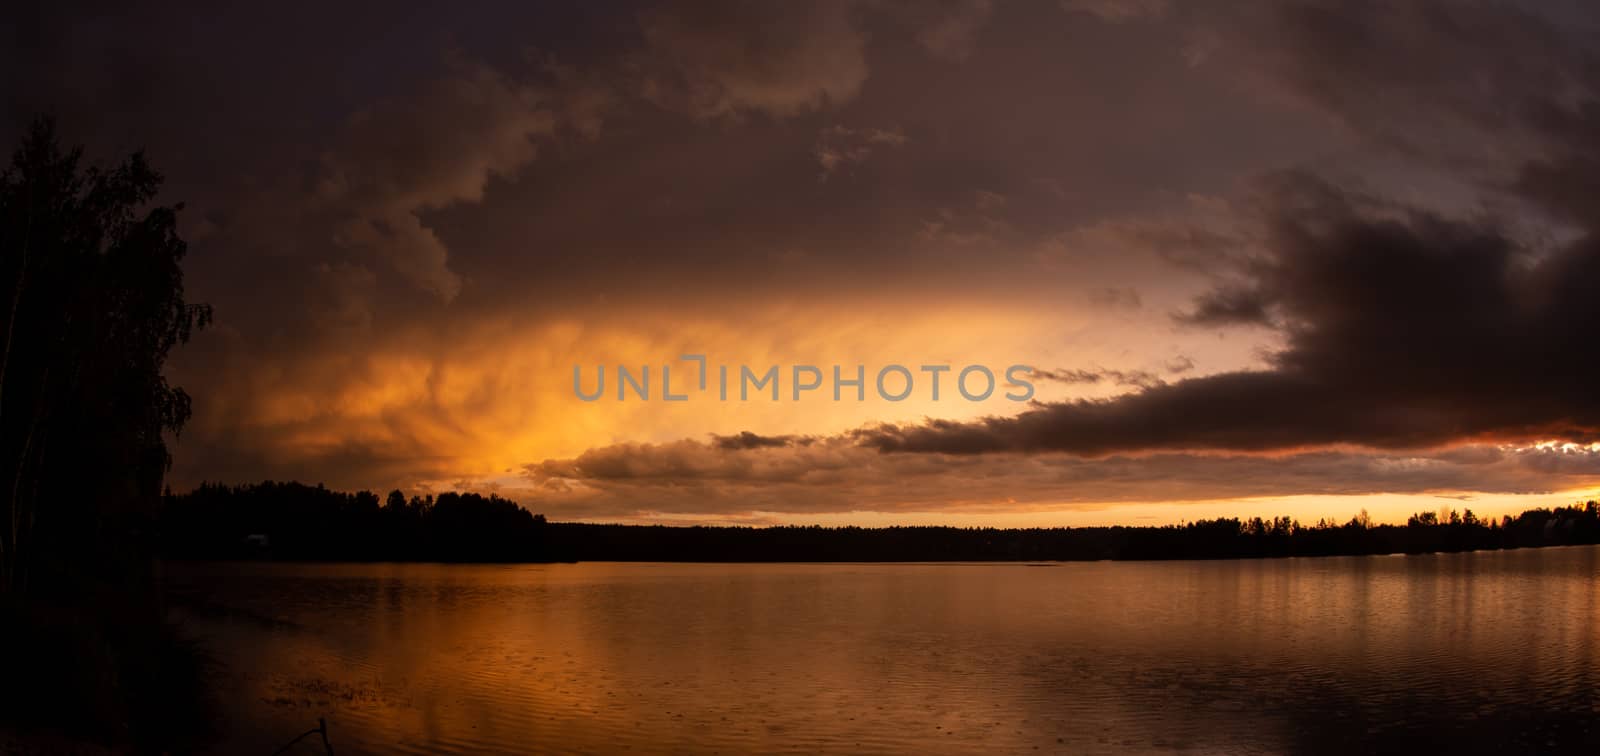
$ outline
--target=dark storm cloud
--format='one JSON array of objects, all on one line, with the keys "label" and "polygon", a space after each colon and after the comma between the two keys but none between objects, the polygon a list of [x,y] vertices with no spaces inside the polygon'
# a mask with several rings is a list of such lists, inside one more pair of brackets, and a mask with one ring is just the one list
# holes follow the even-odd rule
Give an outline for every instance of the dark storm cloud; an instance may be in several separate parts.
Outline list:
[{"label": "dark storm cloud", "polygon": [[[192,283],[234,301],[269,287],[278,303],[296,302],[306,274],[322,265],[359,264],[376,271],[384,294],[423,292],[449,303],[475,277],[538,285],[546,272],[505,253],[504,231],[489,245],[453,227],[454,217],[483,204],[491,183],[526,181],[532,192],[555,185],[535,174],[548,153],[583,150],[616,112],[627,113],[631,139],[646,138],[651,159],[670,151],[683,117],[719,122],[796,117],[828,111],[855,99],[868,75],[861,3],[830,2],[795,5],[621,3],[599,8],[512,5],[469,14],[401,4],[374,15],[362,9],[284,6],[270,10],[191,3],[136,11],[93,2],[37,5],[6,27],[0,65],[5,111],[0,136],[11,137],[36,113],[55,113],[71,138],[86,141],[92,156],[143,147],[170,179],[166,195],[190,203],[184,219],[196,249]],[[588,162],[595,175],[639,171],[638,141],[631,156],[595,151]],[[610,217],[611,243],[596,243],[589,228],[574,229],[588,247],[625,248],[609,257],[628,257],[637,243]],[[813,177],[806,140],[792,148],[797,176]],[[493,250],[492,259],[462,259],[457,241]],[[219,311],[226,320],[245,310],[281,310],[266,301]],[[594,208],[608,203],[615,183],[581,199]],[[566,277],[603,277],[611,266],[598,262]],[[881,148],[902,136],[876,128],[867,141]],[[712,164],[717,133],[698,123]],[[558,260],[574,243],[536,256]],[[665,191],[684,191],[681,169]]]},{"label": "dark storm cloud", "polygon": [[914,17],[913,24],[916,29],[916,40],[931,54],[952,61],[964,61],[972,54],[976,38],[986,24],[994,9],[994,0],[945,0],[941,2],[913,2],[901,3],[900,11]]},{"label": "dark storm cloud", "polygon": [[1142,306],[1142,299],[1137,289],[1130,287],[1104,287],[1089,290],[1086,295],[1089,302],[1097,306],[1112,309],[1139,310]]},{"label": "dark storm cloud", "polygon": [[779,448],[809,443],[810,439],[793,435],[765,436],[747,431],[732,435],[712,435],[713,442],[716,448],[727,450],[740,450],[766,448]]},{"label": "dark storm cloud", "polygon": [[850,170],[866,161],[875,153],[904,146],[908,140],[904,133],[896,129],[854,129],[839,125],[823,129],[818,136],[813,152],[822,171],[818,179],[824,181],[836,173]]},{"label": "dark storm cloud", "polygon": [[[1157,134],[1166,91],[1207,99],[1212,91],[1162,78],[1175,64],[1150,55],[1161,40],[1110,40],[1054,5],[1008,6],[977,0],[873,2],[512,5],[464,14],[426,5],[396,5],[377,15],[356,7],[181,4],[134,10],[103,3],[41,4],[22,16],[0,58],[11,122],[43,110],[60,114],[69,133],[85,133],[93,154],[147,145],[193,227],[192,283],[197,293],[216,292],[224,321],[260,317],[242,330],[250,339],[302,319],[286,310],[327,290],[306,283],[321,266],[360,265],[377,275],[375,323],[411,319],[418,292],[452,304],[464,290],[470,307],[621,296],[672,278],[704,290],[761,283],[770,289],[835,288],[896,270],[911,284],[1004,277],[986,256],[952,253],[934,265],[905,265],[940,254],[938,242],[915,234],[929,222],[948,226],[941,240],[983,239],[990,255],[1016,255],[1034,235],[1058,231],[1063,213],[1089,217],[1102,205],[1134,202],[1146,182],[1120,179],[1122,154],[1167,163],[1184,147]],[[982,235],[942,220],[981,190],[1008,197],[1005,225],[1027,233]],[[1109,78],[1090,74],[1095,58],[1124,51],[1135,62]],[[1032,187],[1077,176],[1083,184],[1069,203]],[[1210,145],[1238,129],[1223,123],[1193,127],[1193,141]],[[1081,120],[1077,111],[1092,102],[1127,104],[1104,119]],[[1104,154],[1106,133],[1125,143],[1087,167],[1077,153]],[[767,264],[773,256],[806,261],[799,272]],[[1113,99],[1123,70],[1141,82]],[[1023,141],[1049,152],[1029,155],[1009,147]],[[638,275],[617,281],[619,264]]]},{"label": "dark storm cloud", "polygon": [[[428,6],[34,5],[0,31],[0,84],[13,128],[34,111],[55,111],[96,155],[145,145],[184,202],[191,291],[218,306],[219,325],[179,356],[173,377],[196,394],[196,418],[177,462],[190,480],[319,476],[351,486],[466,472],[459,448],[504,449],[508,428],[559,419],[512,406],[503,425],[479,405],[514,403],[546,376],[525,366],[517,381],[472,367],[507,364],[507,356],[545,332],[511,325],[583,319],[633,301],[650,317],[700,304],[725,316],[746,302],[817,302],[837,312],[863,303],[937,301],[952,311],[999,302],[1027,307],[1085,300],[1099,317],[1160,317],[1209,276],[1217,286],[1181,313],[1173,338],[1212,339],[1208,330],[1247,324],[1285,344],[1266,367],[1164,383],[1160,375],[1096,369],[1057,377],[1142,389],[1126,397],[1038,406],[1010,419],[886,427],[831,439],[790,436],[793,427],[721,437],[668,451],[667,458],[629,469],[607,446],[591,470],[742,474],[762,467],[718,467],[707,456],[793,453],[795,477],[865,484],[838,471],[883,450],[1056,450],[1092,455],[1184,447],[1260,451],[1327,443],[1425,445],[1488,437],[1587,436],[1596,425],[1580,376],[1595,373],[1578,341],[1594,324],[1594,243],[1545,249],[1487,221],[1372,196],[1413,182],[1417,163],[1485,192],[1531,204],[1579,230],[1595,231],[1600,186],[1600,109],[1596,108],[1592,6],[1451,2],[1064,0],[1058,3],[947,2],[513,4],[469,13]],[[1331,154],[1319,169],[1355,153],[1394,173],[1357,192],[1303,174],[1266,182],[1257,209],[1208,199],[1230,194],[1236,181]],[[956,463],[943,455],[900,455],[889,475]],[[1048,241],[1066,273],[1052,276],[1030,263]],[[1211,369],[1225,366],[1204,344],[1175,344]],[[1116,264],[1139,255],[1167,261],[1125,276]],[[632,426],[590,429],[595,443],[637,432]],[[1155,210],[1189,202],[1189,214],[1175,220]],[[992,485],[1004,468],[972,472]]]},{"label": "dark storm cloud", "polygon": [[1147,387],[1162,383],[1160,377],[1151,372],[1142,370],[1090,369],[1078,368],[1053,370],[1047,369],[1035,369],[1032,374],[1035,380],[1054,381],[1070,385],[1107,383],[1119,386]]},{"label": "dark storm cloud", "polygon": [[[994,507],[995,486],[1002,481],[1008,504],[1057,507],[1088,503],[1203,500],[1301,495],[1413,494],[1456,491],[1502,494],[1537,494],[1590,484],[1600,478],[1600,451],[1592,448],[1508,448],[1477,446],[1413,454],[1328,450],[1281,455],[1215,454],[1168,452],[1087,459],[1063,454],[961,456],[881,454],[838,437],[803,446],[764,446],[732,449],[692,440],[660,444],[622,444],[594,448],[573,459],[551,460],[525,466],[526,479],[536,488],[523,497],[542,510],[577,517],[610,516],[641,511],[711,513],[763,511],[831,512],[844,506],[882,511]],[[836,499],[848,491],[848,502]]]},{"label": "dark storm cloud", "polygon": [[1258,289],[1228,285],[1217,288],[1196,299],[1192,310],[1173,316],[1181,323],[1200,326],[1250,325],[1272,326],[1270,311],[1273,303],[1267,300],[1265,294]]},{"label": "dark storm cloud", "polygon": [[1463,221],[1387,204],[1376,206],[1310,176],[1293,174],[1271,178],[1263,185],[1267,254],[1252,264],[1248,280],[1201,298],[1186,322],[1280,322],[1287,347],[1271,356],[1269,370],[1231,372],[1154,386],[1114,399],[1041,405],[1018,415],[971,422],[882,427],[861,433],[861,443],[885,451],[972,453],[1000,451],[1061,451],[1089,455],[1153,449],[1214,449],[1260,451],[1343,443],[1392,448],[1431,446],[1469,439],[1600,438],[1600,402],[1589,382],[1600,368],[1600,357],[1590,344],[1590,333],[1600,320],[1600,244],[1590,236],[1558,250],[1535,254],[1488,222]]},{"label": "dark storm cloud", "polygon": [[1583,2],[1502,2],[1498,0],[1353,0],[1241,0],[1234,2],[1173,6],[1190,30],[1194,63],[1234,71],[1240,82],[1278,98],[1318,111],[1364,139],[1486,186],[1500,188],[1570,213],[1574,195],[1593,174],[1598,112],[1594,104],[1600,72],[1594,40],[1597,29],[1593,6]]},{"label": "dark storm cloud", "polygon": [[[1093,455],[1140,449],[1193,448],[1256,451],[1342,443],[1387,447],[1429,446],[1467,439],[1594,438],[1600,430],[1600,403],[1584,384],[1600,364],[1584,335],[1600,324],[1600,304],[1588,293],[1600,287],[1600,214],[1593,198],[1599,185],[1600,63],[1578,30],[1565,34],[1547,17],[1500,3],[1297,3],[1224,5],[1198,11],[1200,25],[1275,86],[1335,116],[1360,134],[1408,153],[1465,168],[1490,189],[1507,190],[1580,227],[1583,238],[1554,250],[1534,248],[1488,219],[1450,217],[1344,189],[1300,172],[1263,181],[1265,249],[1175,318],[1190,326],[1275,325],[1287,339],[1266,370],[1226,373],[1148,388],[1117,399],[1043,405],[1014,417],[884,427],[862,434],[862,443],[886,451],[1064,451]],[[1095,3],[1100,15],[1122,21],[1152,14],[1142,4]]]},{"label": "dark storm cloud", "polygon": [[734,2],[706,2],[669,6],[642,12],[639,18],[648,47],[642,92],[653,101],[706,119],[761,113],[781,118],[844,103],[856,97],[869,73],[865,53],[867,38],[859,23],[859,4],[845,0],[821,0],[817,2],[769,4]]}]

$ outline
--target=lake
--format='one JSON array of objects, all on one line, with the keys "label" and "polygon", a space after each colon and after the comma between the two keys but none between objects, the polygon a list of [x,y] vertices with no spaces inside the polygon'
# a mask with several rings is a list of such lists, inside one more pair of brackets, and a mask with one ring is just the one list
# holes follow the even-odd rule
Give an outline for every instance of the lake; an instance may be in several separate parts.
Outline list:
[{"label": "lake", "polygon": [[[1235,561],[1024,564],[703,564],[593,563],[550,565],[323,564],[239,563],[165,565],[177,617],[216,659],[222,752],[267,754],[326,717],[335,753],[945,753],[1020,752],[1103,753],[1600,752],[1600,546],[1465,554]],[[320,753],[309,741],[297,753]]]}]

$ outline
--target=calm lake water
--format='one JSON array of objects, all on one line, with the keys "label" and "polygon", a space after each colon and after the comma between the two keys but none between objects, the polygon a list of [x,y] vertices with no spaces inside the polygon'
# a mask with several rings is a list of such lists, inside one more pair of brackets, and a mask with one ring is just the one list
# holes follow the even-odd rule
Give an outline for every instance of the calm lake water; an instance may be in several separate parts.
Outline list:
[{"label": "calm lake water", "polygon": [[165,567],[185,624],[220,663],[215,674],[225,718],[219,752],[266,754],[326,716],[335,752],[590,753],[948,753],[1017,752],[1114,753],[1600,752],[1600,547],[1574,547],[1456,555],[1159,563],[980,564],[688,564],[598,563],[529,566],[186,564]]}]

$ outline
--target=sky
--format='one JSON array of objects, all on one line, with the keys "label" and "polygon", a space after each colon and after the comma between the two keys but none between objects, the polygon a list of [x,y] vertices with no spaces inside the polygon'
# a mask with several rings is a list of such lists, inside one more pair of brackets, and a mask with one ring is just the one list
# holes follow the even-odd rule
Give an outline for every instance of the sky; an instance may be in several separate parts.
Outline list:
[{"label": "sky", "polygon": [[[0,136],[12,144],[35,113],[54,114],[63,133],[103,160],[139,148],[168,179],[161,201],[183,203],[188,297],[214,305],[217,321],[173,358],[167,376],[194,397],[194,418],[172,444],[171,487],[293,479],[343,489],[498,492],[554,519],[628,522],[1019,525],[1156,524],[1222,516],[1402,520],[1411,512],[1455,508],[1493,515],[1567,503],[1600,493],[1600,357],[1591,346],[1600,300],[1600,10],[1585,2],[1060,0],[1056,2],[855,0],[789,3],[176,3],[153,9],[71,2],[27,9],[0,34]],[[579,399],[598,371],[652,366],[651,397]],[[715,370],[779,366],[780,396],[717,397]],[[998,389],[981,402],[963,398],[952,381],[969,364],[994,371]],[[878,397],[872,378],[886,365],[906,365],[915,389],[903,402]],[[832,366],[867,371],[866,398],[833,400]],[[1029,365],[1034,396],[1007,399],[1006,367]],[[818,366],[823,387],[793,397],[794,365]],[[714,380],[700,392],[684,355],[704,355]],[[936,401],[921,365],[951,365]],[[663,368],[687,400],[663,401]]]}]

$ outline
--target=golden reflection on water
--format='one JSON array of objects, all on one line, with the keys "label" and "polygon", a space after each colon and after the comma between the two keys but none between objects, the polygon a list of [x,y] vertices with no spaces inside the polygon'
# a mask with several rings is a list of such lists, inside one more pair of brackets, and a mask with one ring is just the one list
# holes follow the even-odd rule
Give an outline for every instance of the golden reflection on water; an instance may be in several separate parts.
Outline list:
[{"label": "golden reflection on water", "polygon": [[220,661],[218,688],[227,717],[219,751],[268,752],[326,716],[337,752],[741,753],[1072,752],[1303,753],[1450,747],[1463,753],[1600,746],[1599,547],[1576,547],[1462,555],[1201,562],[1022,565],[579,564],[514,566],[225,564],[169,566],[169,582],[187,624]]}]

